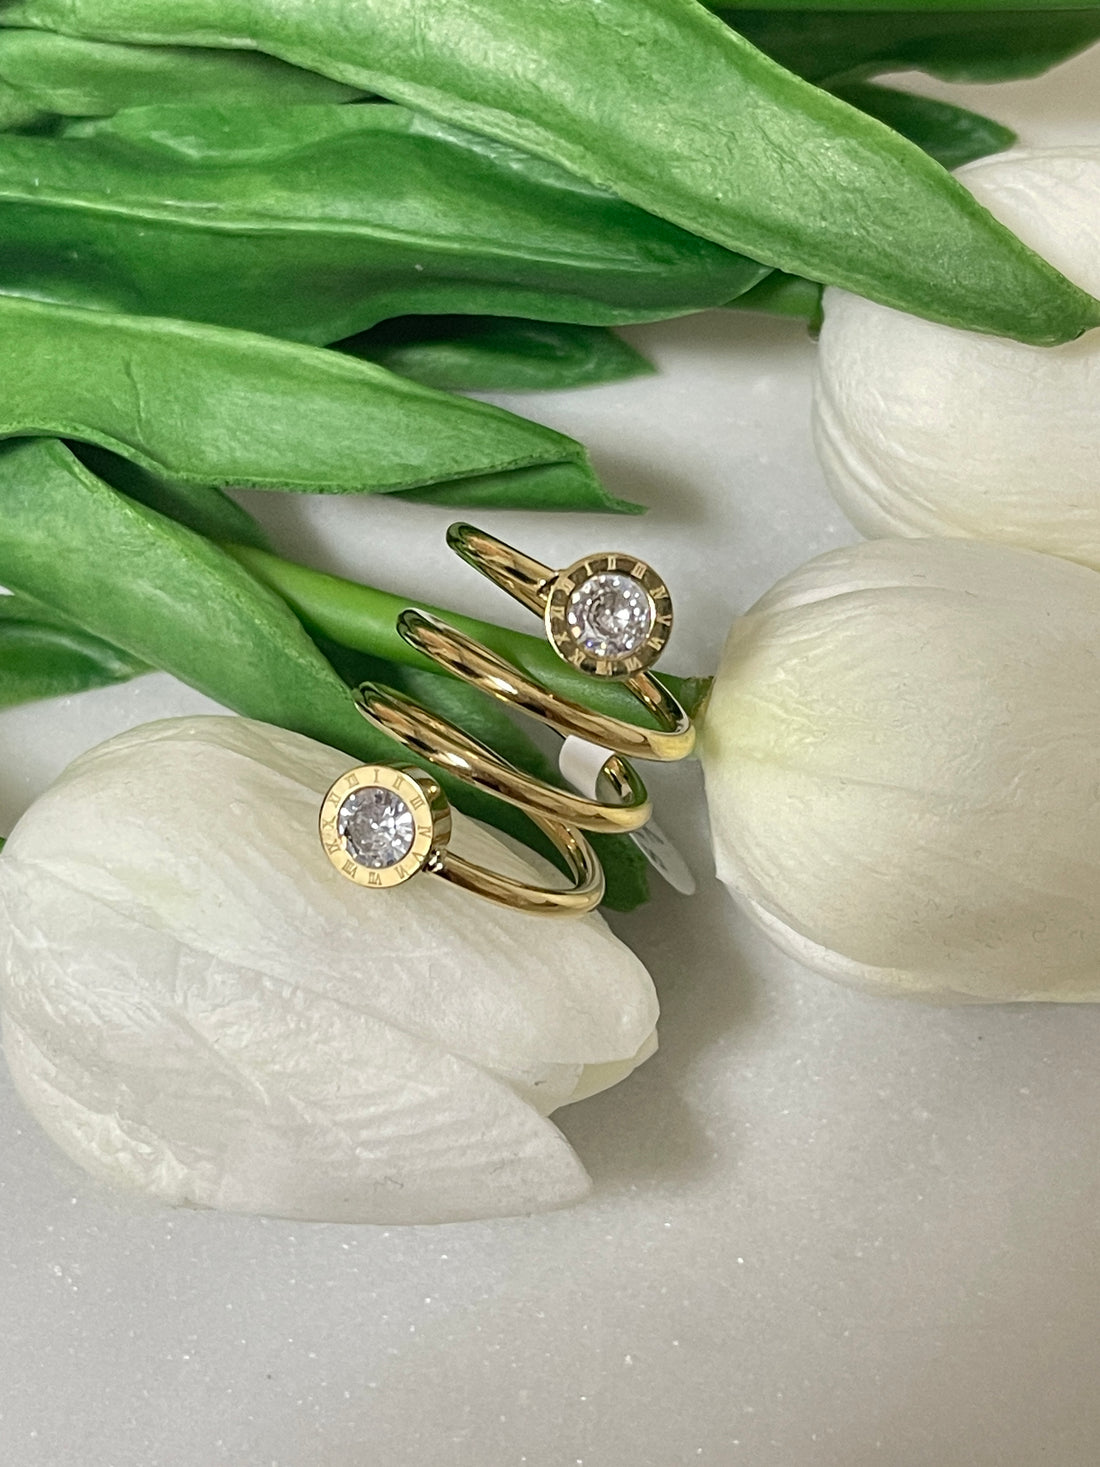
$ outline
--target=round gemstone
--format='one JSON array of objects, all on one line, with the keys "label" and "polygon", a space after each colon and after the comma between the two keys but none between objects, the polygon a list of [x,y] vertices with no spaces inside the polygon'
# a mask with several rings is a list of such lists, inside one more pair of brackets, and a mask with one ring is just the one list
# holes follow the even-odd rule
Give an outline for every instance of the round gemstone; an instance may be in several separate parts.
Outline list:
[{"label": "round gemstone", "polygon": [[342,802],[337,815],[337,830],[350,856],[360,865],[375,869],[394,867],[408,854],[417,831],[412,810],[398,794],[382,786],[370,786],[355,791]]},{"label": "round gemstone", "polygon": [[619,660],[630,656],[639,650],[650,636],[654,622],[654,606],[644,587],[630,576],[604,571],[589,578],[571,595],[566,611],[566,619],[581,645],[596,658]]}]

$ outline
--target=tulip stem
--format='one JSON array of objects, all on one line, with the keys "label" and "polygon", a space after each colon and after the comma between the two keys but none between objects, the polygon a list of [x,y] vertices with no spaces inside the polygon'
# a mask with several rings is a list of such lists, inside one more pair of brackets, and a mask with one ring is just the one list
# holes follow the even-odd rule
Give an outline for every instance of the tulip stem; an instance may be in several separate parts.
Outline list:
[{"label": "tulip stem", "polygon": [[[396,630],[397,616],[410,605],[439,615],[548,687],[551,691],[611,717],[652,725],[648,715],[624,686],[587,677],[565,664],[544,639],[501,627],[300,565],[258,548],[235,544],[222,547],[290,605],[308,628],[342,645],[405,666],[438,672],[443,669],[410,646]],[[697,711],[709,688],[710,679],[663,677],[691,714]]]}]

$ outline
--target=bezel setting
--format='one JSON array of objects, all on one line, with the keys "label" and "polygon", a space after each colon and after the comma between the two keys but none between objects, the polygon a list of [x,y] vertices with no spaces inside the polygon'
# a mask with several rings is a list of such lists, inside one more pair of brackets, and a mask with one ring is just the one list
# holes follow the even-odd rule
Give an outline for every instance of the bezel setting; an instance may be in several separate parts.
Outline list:
[{"label": "bezel setting", "polygon": [[[355,767],[335,781],[324,797],[319,816],[319,832],[322,845],[332,864],[344,877],[358,885],[374,889],[389,889],[405,883],[425,868],[431,869],[437,864],[449,841],[452,821],[449,803],[437,781],[424,771],[411,766],[372,765]],[[369,866],[357,859],[339,830],[340,812],[346,801],[358,791],[373,788],[383,789],[397,796],[410,809],[414,822],[414,833],[410,847],[400,861],[388,866]]]},{"label": "bezel setting", "polygon": [[[652,567],[631,554],[607,553],[584,558],[558,573],[549,589],[545,606],[545,625],[550,642],[565,661],[588,675],[603,678],[627,678],[652,666],[662,654],[671,633],[673,618],[671,597],[667,588]],[[652,615],[649,634],[639,647],[618,656],[597,656],[583,644],[579,627],[572,625],[568,615],[573,598],[588,580],[602,575],[616,575],[630,579],[640,587],[648,599]]]}]

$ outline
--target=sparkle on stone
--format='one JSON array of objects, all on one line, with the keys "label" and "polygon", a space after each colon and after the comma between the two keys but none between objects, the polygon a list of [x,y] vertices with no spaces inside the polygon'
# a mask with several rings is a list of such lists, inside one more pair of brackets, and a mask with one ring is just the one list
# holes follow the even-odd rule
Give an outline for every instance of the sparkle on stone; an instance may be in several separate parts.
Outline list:
[{"label": "sparkle on stone", "polygon": [[360,865],[375,869],[387,868],[398,864],[407,854],[412,845],[416,831],[414,816],[410,808],[399,795],[384,787],[370,786],[355,791],[342,802],[337,815],[337,832],[345,843],[349,855]]},{"label": "sparkle on stone", "polygon": [[646,641],[653,630],[654,614],[652,602],[641,584],[629,576],[604,571],[589,578],[571,595],[566,611],[566,620],[575,631],[581,645],[595,657],[618,660],[633,655]]}]

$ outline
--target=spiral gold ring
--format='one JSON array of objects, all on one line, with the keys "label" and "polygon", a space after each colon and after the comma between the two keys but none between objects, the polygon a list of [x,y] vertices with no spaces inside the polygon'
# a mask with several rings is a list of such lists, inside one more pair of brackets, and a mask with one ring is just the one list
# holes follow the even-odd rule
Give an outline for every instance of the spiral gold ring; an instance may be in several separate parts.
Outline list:
[{"label": "spiral gold ring", "polygon": [[320,813],[320,839],[331,862],[343,876],[364,887],[378,890],[398,887],[423,871],[490,901],[535,916],[578,916],[592,910],[601,901],[605,887],[602,869],[590,843],[581,833],[557,821],[528,812],[563,858],[573,885],[563,888],[534,886],[467,861],[449,850],[452,821],[450,806],[438,782],[424,771],[411,766],[366,765],[350,770],[339,778],[326,794]]},{"label": "spiral gold ring", "polygon": [[425,759],[473,787],[523,809],[529,815],[594,832],[613,834],[640,829],[650,818],[651,806],[644,784],[630,765],[616,756],[604,763],[602,774],[611,799],[605,804],[569,791],[555,788],[511,765],[492,750],[439,715],[429,711],[395,691],[364,682],[354,696],[359,712],[374,726],[406,747],[413,755]]},{"label": "spiral gold ring", "polygon": [[393,690],[364,682],[355,693],[356,708],[370,723],[436,769],[521,809],[545,834],[562,857],[572,883],[564,888],[533,886],[464,860],[450,852],[451,810],[438,780],[417,765],[366,765],[343,774],[327,792],[320,815],[321,839],[330,861],[347,878],[370,889],[394,888],[422,872],[437,876],[489,900],[531,914],[576,915],[591,910],[603,898],[604,880],[600,863],[584,831],[631,835],[646,826],[652,812],[647,790],[628,759],[678,761],[691,753],[696,735],[690,717],[666,687],[648,671],[663,650],[672,627],[671,599],[663,582],[646,563],[622,553],[593,555],[557,572],[470,525],[456,523],[447,534],[450,548],[542,619],[553,647],[564,660],[593,678],[618,680],[641,704],[657,727],[643,727],[597,713],[559,694],[438,616],[408,607],[396,622],[403,640],[447,672],[581,744],[594,759],[583,783],[588,793],[556,787],[514,766],[455,724]]},{"label": "spiral gold ring", "polygon": [[409,608],[398,617],[398,631],[407,642],[456,677],[552,727],[563,736],[575,736],[629,758],[670,761],[684,757],[685,743],[695,735],[691,721],[678,703],[656,679],[647,678],[655,697],[645,704],[662,727],[653,730],[597,713],[553,692],[467,634],[425,611]]},{"label": "spiral gold ring", "polygon": [[[654,731],[595,714],[552,694],[511,668],[511,682],[539,705],[526,710],[565,731],[632,757],[671,762],[688,757],[695,746],[695,730],[690,717],[665,686],[648,671],[664,649],[673,625],[671,598],[661,579],[646,563],[628,554],[612,553],[589,556],[558,572],[470,524],[456,523],[447,532],[448,545],[463,559],[543,620],[550,641],[562,658],[590,676],[619,681],[639,700],[659,726]],[[490,693],[505,663],[488,654],[480,661],[487,671],[465,677]],[[440,644],[442,665],[464,677],[447,658],[456,655],[459,634],[436,619],[429,619],[452,636],[450,649]],[[421,622],[415,635],[427,635]],[[479,646],[465,638],[466,646]]]}]

